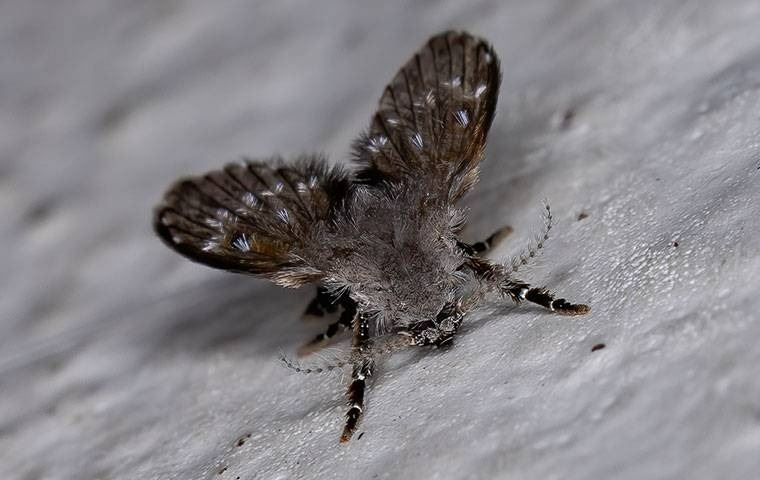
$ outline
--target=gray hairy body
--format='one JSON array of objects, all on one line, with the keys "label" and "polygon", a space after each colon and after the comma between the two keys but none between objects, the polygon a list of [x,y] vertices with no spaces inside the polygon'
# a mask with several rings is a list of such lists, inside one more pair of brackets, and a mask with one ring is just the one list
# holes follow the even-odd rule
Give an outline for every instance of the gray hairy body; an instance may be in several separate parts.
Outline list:
[{"label": "gray hairy body", "polygon": [[340,224],[341,238],[328,239],[328,244],[341,246],[332,250],[324,284],[335,290],[347,288],[362,311],[376,312],[377,332],[386,333],[396,328],[403,328],[435,317],[447,303],[455,302],[462,293],[463,273],[460,269],[465,261],[465,257],[457,242],[451,222],[460,216],[456,210],[438,200],[429,198],[422,189],[409,190],[389,189],[373,189],[372,193],[360,192],[348,208],[346,220]]}]

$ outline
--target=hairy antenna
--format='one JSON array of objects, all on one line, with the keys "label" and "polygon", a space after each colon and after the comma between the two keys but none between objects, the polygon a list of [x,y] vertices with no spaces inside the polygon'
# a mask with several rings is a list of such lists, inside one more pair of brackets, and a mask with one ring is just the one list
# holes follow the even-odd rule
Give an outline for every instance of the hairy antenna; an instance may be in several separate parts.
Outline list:
[{"label": "hairy antenna", "polygon": [[528,265],[530,260],[538,255],[543,248],[545,243],[549,238],[549,233],[553,225],[553,217],[549,203],[545,199],[544,204],[543,220],[544,218],[544,229],[542,233],[534,238],[530,245],[519,255],[513,258],[511,262],[511,269],[513,273],[518,272],[519,269]]},{"label": "hairy antenna", "polygon": [[281,352],[279,358],[285,367],[295,372],[302,374],[318,374],[330,372],[337,370],[342,369],[348,365],[350,365],[350,361],[337,360],[333,363],[329,363],[327,359],[321,358],[326,363],[315,363],[307,364],[290,358]]},{"label": "hairy antenna", "polygon": [[295,360],[280,352],[280,360],[286,368],[301,374],[317,374],[326,373],[367,361],[375,361],[382,357],[388,356],[413,344],[411,337],[404,333],[384,335],[374,338],[361,350],[355,348],[343,355],[339,350],[330,355],[320,355],[319,361],[306,363]]}]

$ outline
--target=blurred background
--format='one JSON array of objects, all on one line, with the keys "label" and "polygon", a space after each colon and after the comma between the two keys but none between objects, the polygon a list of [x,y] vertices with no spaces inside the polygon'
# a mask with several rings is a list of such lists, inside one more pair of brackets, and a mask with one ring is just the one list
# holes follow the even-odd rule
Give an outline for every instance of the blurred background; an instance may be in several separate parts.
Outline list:
[{"label": "blurred background", "polygon": [[[760,362],[758,300],[760,185],[760,2],[602,0],[359,2],[7,0],[0,2],[0,376],[0,477],[9,479],[246,478],[753,478],[760,467]],[[493,257],[506,259],[520,251],[540,224],[541,200],[548,197],[559,222],[542,260],[529,279],[592,306],[593,313],[580,319],[559,319],[535,309],[496,305],[474,318],[451,350],[410,355],[388,366],[372,387],[360,439],[338,446],[344,406],[340,378],[292,376],[277,363],[278,351],[291,352],[321,328],[297,320],[314,292],[281,290],[263,281],[212,270],[190,263],[163,246],[150,230],[151,210],[172,180],[241,159],[324,151],[335,163],[348,161],[351,140],[366,126],[383,88],[403,62],[431,35],[453,27],[488,38],[501,58],[504,80],[480,184],[466,200],[469,211],[468,241],[479,239],[505,223],[516,231]]]}]

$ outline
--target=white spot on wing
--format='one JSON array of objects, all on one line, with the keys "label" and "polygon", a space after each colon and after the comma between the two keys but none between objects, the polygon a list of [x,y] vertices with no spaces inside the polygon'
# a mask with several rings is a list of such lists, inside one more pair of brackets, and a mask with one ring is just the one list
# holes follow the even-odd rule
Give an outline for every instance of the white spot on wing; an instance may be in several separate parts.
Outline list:
[{"label": "white spot on wing", "polygon": [[275,186],[275,194],[277,194],[281,193],[284,188],[284,183],[282,182],[277,182],[277,184]]},{"label": "white spot on wing", "polygon": [[436,98],[434,93],[432,89],[429,89],[425,96],[425,101],[428,105],[433,106],[436,104]]},{"label": "white spot on wing", "polygon": [[247,239],[244,234],[239,235],[232,243],[232,245],[242,252],[246,252],[250,251],[250,245]]},{"label": "white spot on wing", "polygon": [[205,222],[209,227],[216,229],[221,229],[222,225],[222,222],[214,218],[207,218],[206,217]]},{"label": "white spot on wing", "polygon": [[253,208],[257,208],[259,206],[259,202],[255,195],[250,192],[246,192],[243,196],[242,199],[243,203],[249,207],[253,209]]},{"label": "white spot on wing", "polygon": [[237,220],[237,216],[229,210],[222,208],[218,208],[216,211],[216,216],[217,220],[221,224],[234,224]]},{"label": "white spot on wing", "polygon": [[468,114],[466,110],[457,110],[454,115],[456,120],[459,125],[463,126],[463,127],[468,125],[469,123],[469,119]]},{"label": "white spot on wing", "polygon": [[375,153],[379,152],[381,148],[385,146],[388,142],[388,138],[383,135],[377,135],[379,136],[374,136],[369,139],[368,146],[369,150]]},{"label": "white spot on wing", "polygon": [[218,242],[213,239],[209,239],[211,240],[204,240],[202,248],[203,251],[208,252],[215,250],[218,246]]},{"label": "white spot on wing", "polygon": [[481,84],[475,89],[474,94],[475,97],[479,97],[486,91],[487,87],[485,84]]},{"label": "white spot on wing", "polygon": [[463,79],[459,76],[455,76],[451,81],[451,85],[454,87],[458,87],[461,86],[462,80]]},{"label": "white spot on wing", "polygon": [[289,223],[289,214],[288,210],[284,209],[280,209],[277,213],[278,218],[280,218],[283,222],[288,223]]},{"label": "white spot on wing", "polygon": [[422,150],[423,146],[423,141],[422,137],[419,133],[415,133],[410,139],[413,144],[418,150]]}]

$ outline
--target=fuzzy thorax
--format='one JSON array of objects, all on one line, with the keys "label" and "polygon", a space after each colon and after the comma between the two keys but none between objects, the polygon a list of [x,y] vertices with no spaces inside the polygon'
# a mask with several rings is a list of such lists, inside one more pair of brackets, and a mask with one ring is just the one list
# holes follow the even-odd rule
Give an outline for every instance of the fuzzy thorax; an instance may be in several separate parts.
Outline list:
[{"label": "fuzzy thorax", "polygon": [[[446,304],[456,301],[460,295],[461,274],[458,270],[466,259],[457,245],[451,223],[452,219],[458,220],[458,216],[451,214],[444,203],[431,201],[422,191],[386,191],[366,196],[352,209],[351,223],[345,226],[352,246],[333,258],[330,277],[324,282],[333,289],[349,289],[360,310],[377,312],[377,331],[382,332],[396,331],[420,322],[434,319]],[[414,212],[406,213],[411,205]]]}]

